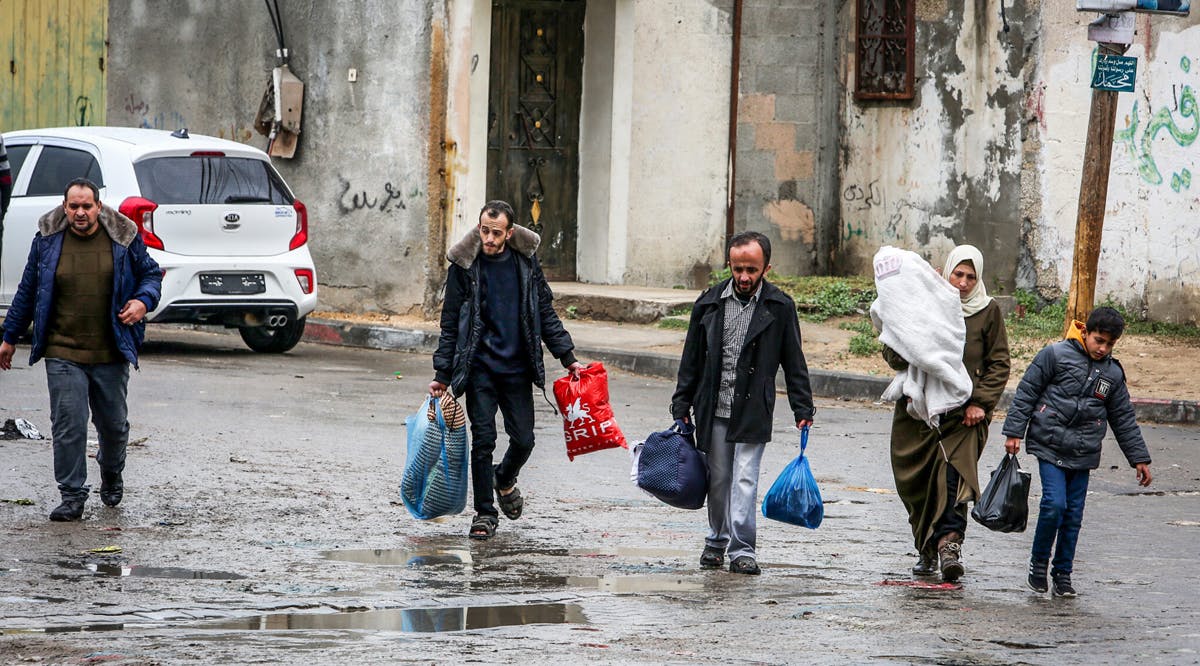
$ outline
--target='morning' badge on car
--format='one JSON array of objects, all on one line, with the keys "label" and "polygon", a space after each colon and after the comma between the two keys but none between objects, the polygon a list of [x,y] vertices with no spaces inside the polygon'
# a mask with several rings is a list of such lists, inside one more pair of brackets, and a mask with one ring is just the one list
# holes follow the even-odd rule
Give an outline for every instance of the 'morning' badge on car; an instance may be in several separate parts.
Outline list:
[{"label": "'morning' badge on car", "polygon": [[275,207],[275,217],[289,217],[294,214],[295,210],[293,208],[285,207]]}]

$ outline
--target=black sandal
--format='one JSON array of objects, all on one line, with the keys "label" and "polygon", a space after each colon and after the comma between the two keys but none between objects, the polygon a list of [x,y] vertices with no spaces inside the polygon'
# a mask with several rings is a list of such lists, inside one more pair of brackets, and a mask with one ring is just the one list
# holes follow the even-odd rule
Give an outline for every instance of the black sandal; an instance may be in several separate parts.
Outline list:
[{"label": "black sandal", "polygon": [[493,537],[498,524],[498,520],[495,516],[478,514],[474,518],[469,531],[469,538],[477,540],[487,540]]},{"label": "black sandal", "polygon": [[499,488],[495,489],[499,506],[501,510],[508,519],[515,520],[519,518],[522,514],[524,504],[523,497],[519,489],[514,485],[511,490],[507,495],[501,493]]}]

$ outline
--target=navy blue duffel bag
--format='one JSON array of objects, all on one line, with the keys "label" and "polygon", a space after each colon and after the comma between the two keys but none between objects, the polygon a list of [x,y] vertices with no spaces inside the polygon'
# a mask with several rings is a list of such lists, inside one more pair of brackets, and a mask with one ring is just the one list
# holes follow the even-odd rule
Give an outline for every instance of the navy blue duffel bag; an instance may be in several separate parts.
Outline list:
[{"label": "navy blue duffel bag", "polygon": [[707,494],[708,472],[703,456],[695,447],[694,435],[695,427],[678,419],[670,429],[651,434],[641,446],[637,470],[637,485],[660,500],[674,507],[685,509],[698,509],[703,506]]}]

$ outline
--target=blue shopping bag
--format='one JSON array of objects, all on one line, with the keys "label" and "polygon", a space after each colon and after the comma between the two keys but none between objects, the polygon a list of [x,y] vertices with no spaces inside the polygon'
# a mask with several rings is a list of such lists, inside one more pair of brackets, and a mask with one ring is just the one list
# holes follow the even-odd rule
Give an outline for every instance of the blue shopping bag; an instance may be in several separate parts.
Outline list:
[{"label": "blue shopping bag", "polygon": [[809,429],[806,425],[801,432],[801,448],[800,455],[786,466],[764,497],[761,510],[763,517],[816,530],[823,520],[823,504],[818,486],[810,468],[808,460],[804,454],[807,444]]},{"label": "blue shopping bag", "polygon": [[[469,450],[465,422],[461,407],[448,396],[439,401],[427,396],[420,410],[406,419],[407,439],[407,458],[401,482],[401,499],[413,518],[421,520],[460,513],[465,507],[468,487]],[[453,412],[448,420],[443,408],[443,400]]]},{"label": "blue shopping bag", "polygon": [[693,510],[701,508],[704,504],[707,493],[708,474],[706,461],[695,446],[693,425],[677,420],[669,430],[652,433],[640,447],[636,480],[638,486],[662,501],[674,507]]}]

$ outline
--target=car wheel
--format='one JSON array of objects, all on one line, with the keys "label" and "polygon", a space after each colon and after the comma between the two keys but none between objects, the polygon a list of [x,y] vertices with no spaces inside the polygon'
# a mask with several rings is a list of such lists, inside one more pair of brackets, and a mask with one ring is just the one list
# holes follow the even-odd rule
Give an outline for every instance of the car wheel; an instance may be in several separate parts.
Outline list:
[{"label": "car wheel", "polygon": [[255,327],[240,327],[239,331],[243,340],[249,348],[257,352],[268,353],[281,353],[291,350],[300,340],[304,332],[306,317],[301,317],[298,319],[290,322],[281,327],[269,327],[264,325]]}]

